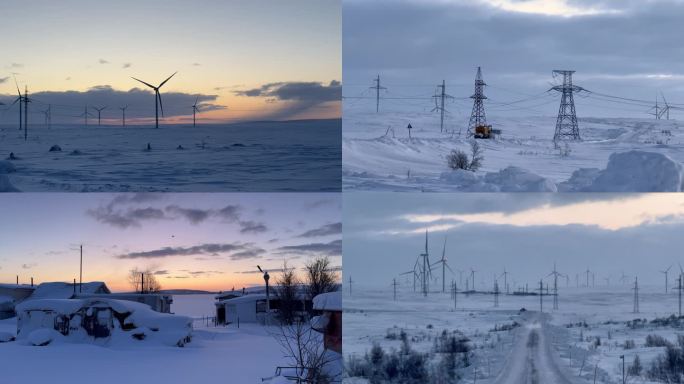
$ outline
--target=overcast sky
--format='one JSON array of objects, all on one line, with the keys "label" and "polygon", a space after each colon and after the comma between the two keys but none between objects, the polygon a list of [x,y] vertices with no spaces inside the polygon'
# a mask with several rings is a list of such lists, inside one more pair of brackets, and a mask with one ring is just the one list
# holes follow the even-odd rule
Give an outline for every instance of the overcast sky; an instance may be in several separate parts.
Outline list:
[{"label": "overcast sky", "polygon": [[[381,75],[389,97],[427,96],[429,100],[406,100],[400,105],[431,106],[430,96],[443,78],[447,81],[447,93],[459,98],[471,96],[477,66],[481,66],[490,99],[487,104],[489,115],[553,115],[557,113],[560,98],[557,93],[544,94],[555,82],[551,72],[555,69],[575,70],[574,80],[576,84],[597,93],[649,101],[662,91],[670,103],[684,103],[684,51],[679,40],[683,32],[684,1],[678,0],[382,0],[377,1],[343,0],[344,96],[369,96],[368,88],[377,74]],[[579,95],[576,99],[578,116],[625,116],[649,118],[647,105],[643,103],[626,104],[595,95],[585,99]],[[456,99],[448,108],[469,114],[473,101]],[[506,106],[496,104],[531,98],[531,100]],[[673,111],[672,118],[684,114],[684,110]],[[374,101],[368,100],[367,109],[374,109]],[[388,108],[394,104],[388,101],[384,104]]]},{"label": "overcast sky", "polygon": [[[128,115],[132,123],[149,123],[154,114],[154,98],[149,88],[130,77],[135,77],[156,86],[177,70],[177,75],[161,89],[167,123],[191,123],[193,105],[199,96],[202,122],[221,122],[250,119],[255,120],[339,117],[341,66],[341,6],[339,0],[295,0],[284,2],[277,0],[207,0],[187,1],[177,0],[63,1],[37,0],[28,2],[3,2],[0,21],[0,102],[11,103],[16,96],[15,77],[23,93],[25,85],[36,102],[30,106],[42,123],[40,111],[53,103],[53,122],[62,122],[82,113],[85,105],[109,106],[103,115],[107,122],[118,124],[121,114],[118,108],[129,104]],[[16,106],[10,112],[0,114],[0,124],[14,123]]]},{"label": "overcast sky", "polygon": [[0,282],[12,283],[19,274],[21,283],[27,283],[32,276],[38,281],[70,281],[78,277],[79,245],[84,244],[84,281],[105,281],[109,287],[118,290],[130,290],[126,278],[129,270],[136,268],[153,270],[164,289],[179,288],[225,290],[263,282],[261,274],[257,273],[257,264],[270,271],[275,279],[284,261],[298,269],[313,256],[328,255],[335,266],[341,266],[341,209],[339,196],[334,194],[239,194],[53,194],[19,194],[3,196],[0,203],[3,219],[0,223]]},{"label": "overcast sky", "polygon": [[[465,194],[456,195],[445,194],[357,193],[344,195],[344,276],[362,284],[389,285],[400,273],[412,270],[418,255],[424,251],[425,229],[429,231],[429,254],[433,263],[441,258],[445,237],[447,261],[456,274],[452,276],[447,270],[447,279],[459,279],[458,270],[475,269],[478,288],[492,286],[494,275],[500,276],[504,267],[510,272],[509,281],[532,284],[551,272],[555,261],[559,271],[570,276],[571,283],[575,284],[575,276],[588,268],[596,274],[596,284],[606,284],[605,277],[615,285],[623,272],[632,279],[637,274],[641,283],[662,285],[665,277],[658,271],[673,265],[670,282],[674,281],[684,246],[684,197],[680,194]],[[398,281],[409,283],[408,279],[401,277]]]}]

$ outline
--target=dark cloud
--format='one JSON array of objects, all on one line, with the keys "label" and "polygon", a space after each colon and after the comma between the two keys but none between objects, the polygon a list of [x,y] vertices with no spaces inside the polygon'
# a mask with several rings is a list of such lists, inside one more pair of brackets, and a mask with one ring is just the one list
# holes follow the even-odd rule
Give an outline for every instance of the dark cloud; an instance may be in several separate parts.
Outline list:
[{"label": "dark cloud", "polygon": [[193,224],[198,224],[204,221],[209,218],[212,212],[211,210],[206,210],[191,208],[183,208],[176,205],[170,205],[165,208],[166,212],[171,214],[178,215],[183,217]]},{"label": "dark cloud", "polygon": [[[154,117],[154,95],[149,89],[133,88],[127,91],[117,90],[108,85],[97,85],[85,91],[44,91],[33,93],[33,98],[36,106],[40,107],[52,104],[56,113],[53,119],[55,123],[81,123],[83,118],[78,116],[83,113],[85,105],[110,106],[102,112],[103,120],[114,119],[118,122],[121,116],[118,109],[119,106],[128,105],[127,118],[136,119],[143,119],[151,121]],[[161,91],[165,117],[186,116],[191,114],[190,106],[194,104],[196,99],[199,99],[199,107],[204,111],[225,109],[225,106],[215,104],[218,95],[195,94],[176,92],[167,92]],[[13,100],[14,95],[0,95],[0,102],[7,104]]]},{"label": "dark cloud", "polygon": [[117,258],[122,259],[153,258],[160,258],[178,256],[188,256],[205,255],[218,256],[222,254],[229,254],[235,252],[241,252],[253,248],[250,244],[235,243],[231,244],[225,244],[210,243],[187,247],[166,247],[149,251],[133,252],[117,256]]},{"label": "dark cloud", "polygon": [[342,255],[342,240],[336,240],[328,243],[312,243],[297,245],[285,246],[277,248],[275,252],[282,254],[293,254],[316,255],[331,256],[333,257]]},{"label": "dark cloud", "polygon": [[217,216],[223,219],[231,222],[239,220],[240,216],[241,207],[237,205],[228,205],[216,212]]},{"label": "dark cloud", "polygon": [[264,224],[259,222],[249,221],[240,221],[239,223],[241,227],[240,233],[246,233],[244,234],[251,233],[255,233],[253,234],[267,232],[268,230],[267,226]]},{"label": "dark cloud", "polygon": [[0,84],[2,84],[8,82],[10,78],[8,77],[0,77]]},{"label": "dark cloud", "polygon": [[163,210],[153,207],[129,209],[124,211],[115,209],[111,206],[102,206],[95,209],[89,209],[87,212],[88,215],[94,218],[101,223],[124,229],[131,227],[140,227],[142,221],[167,219],[167,218]]},{"label": "dark cloud", "polygon": [[169,273],[169,271],[165,270],[159,270],[152,273],[155,275],[168,275]]},{"label": "dark cloud", "polygon": [[132,63],[124,63],[122,66],[122,68],[126,69],[132,67]]},{"label": "dark cloud", "polygon": [[258,247],[253,247],[248,249],[238,252],[231,254],[230,258],[233,260],[237,260],[250,259],[258,258],[266,254],[266,250]]},{"label": "dark cloud", "polygon": [[336,223],[324,225],[318,228],[309,230],[296,237],[304,238],[319,237],[333,235],[342,234],[342,225],[341,221]]},{"label": "dark cloud", "polygon": [[[394,95],[410,95],[433,91],[437,83],[445,79],[454,97],[467,97],[471,94],[476,67],[482,66],[487,88],[489,114],[556,114],[558,107],[559,95],[539,96],[529,103],[518,104],[516,108],[496,108],[490,103],[505,102],[543,93],[551,87],[553,69],[571,69],[577,71],[574,76],[575,83],[590,90],[630,98],[652,100],[658,91],[662,90],[670,102],[684,99],[684,51],[672,47],[679,47],[679,37],[684,30],[680,17],[684,12],[684,2],[672,0],[644,1],[598,0],[568,0],[569,5],[600,10],[597,14],[569,17],[511,12],[487,5],[481,1],[380,1],[348,1],[343,8],[343,74],[345,81],[345,96],[358,96],[372,85],[372,78],[380,73],[389,92]],[[590,97],[576,99],[580,116],[645,116],[646,107],[619,105]],[[468,113],[469,103],[456,101],[452,108]]]},{"label": "dark cloud", "polygon": [[109,64],[109,61],[108,61],[104,59],[99,59],[99,64]]},{"label": "dark cloud", "polygon": [[264,98],[270,102],[283,102],[282,108],[268,117],[272,119],[285,119],[315,108],[322,107],[327,103],[340,102],[342,95],[342,87],[339,81],[332,81],[327,85],[316,82],[285,82],[269,83],[257,88],[234,91],[235,95],[247,97],[257,97]]},{"label": "dark cloud", "polygon": [[39,264],[35,263],[29,263],[25,264],[22,264],[22,268],[25,269],[31,269],[37,266]]}]

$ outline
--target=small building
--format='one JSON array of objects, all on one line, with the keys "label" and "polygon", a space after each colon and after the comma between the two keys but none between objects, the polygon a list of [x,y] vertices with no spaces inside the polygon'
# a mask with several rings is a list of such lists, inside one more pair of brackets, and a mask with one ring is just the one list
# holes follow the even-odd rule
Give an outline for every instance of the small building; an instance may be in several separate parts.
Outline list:
[{"label": "small building", "polygon": [[[247,323],[252,323],[263,322],[267,316],[267,309],[270,308],[272,314],[276,314],[280,308],[280,300],[277,295],[271,294],[267,305],[267,297],[265,293],[250,293],[252,294],[237,295],[233,297],[225,299],[220,299],[215,303],[216,309],[216,321],[218,325],[223,325],[240,322]],[[312,301],[308,299],[304,291],[300,290],[298,294],[298,304],[295,310],[302,317],[306,316],[313,307]],[[221,297],[230,297],[226,295]]]}]

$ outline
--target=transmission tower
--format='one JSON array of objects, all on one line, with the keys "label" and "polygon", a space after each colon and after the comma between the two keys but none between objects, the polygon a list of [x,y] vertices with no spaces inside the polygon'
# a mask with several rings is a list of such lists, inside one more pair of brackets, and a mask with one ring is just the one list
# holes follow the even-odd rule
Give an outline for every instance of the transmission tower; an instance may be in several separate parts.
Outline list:
[{"label": "transmission tower", "polygon": [[474,100],[471,116],[469,121],[467,133],[468,137],[474,136],[477,127],[486,125],[486,118],[483,101],[488,98],[484,94],[484,87],[486,84],[482,78],[481,68],[478,66],[475,82],[475,89],[474,93],[470,98]]},{"label": "transmission tower", "polygon": [[453,96],[446,94],[445,80],[443,80],[442,84],[437,86],[442,90],[440,92],[432,97],[435,99],[435,107],[431,112],[440,111],[440,132],[443,132],[444,128],[444,118],[446,110],[445,109],[445,103],[446,99],[453,99]]},{"label": "transmission tower", "polygon": [[387,88],[381,86],[381,81],[379,73],[377,77],[377,78],[372,80],[375,84],[374,86],[370,87],[370,89],[374,89],[376,92],[376,113],[379,112],[380,96],[380,91],[382,90],[386,90]]},{"label": "transmission tower", "polygon": [[552,75],[563,75],[563,85],[558,85],[551,88],[551,90],[560,91],[562,95],[557,120],[554,137],[554,142],[565,140],[570,140],[577,141],[581,140],[576,115],[573,93],[585,90],[581,87],[572,84],[572,74],[576,71],[564,70],[554,70]]},{"label": "transmission tower", "polygon": [[634,288],[633,286],[634,294],[633,313],[639,313],[639,301],[638,290],[639,292],[638,283],[638,279],[639,278],[635,277]]}]

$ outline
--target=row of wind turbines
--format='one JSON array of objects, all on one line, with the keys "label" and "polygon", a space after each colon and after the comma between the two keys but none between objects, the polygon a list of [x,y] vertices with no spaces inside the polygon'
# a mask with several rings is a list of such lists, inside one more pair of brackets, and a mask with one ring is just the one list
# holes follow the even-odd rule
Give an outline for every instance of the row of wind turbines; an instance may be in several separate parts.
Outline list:
[{"label": "row of wind turbines", "polygon": [[[19,103],[19,130],[24,130],[25,134],[25,140],[27,139],[28,117],[28,104],[35,101],[29,95],[28,88],[26,85],[23,95],[15,79],[15,83],[18,97],[14,101],[9,107],[10,108]],[[159,113],[164,118],[163,104],[160,89],[179,72],[175,72],[156,86],[134,77],[131,78],[137,81],[152,89],[155,97],[155,128],[159,128]],[[45,123],[50,128],[52,119],[52,105],[48,105],[48,109],[41,111],[45,116]],[[97,112],[98,125],[101,125],[102,112],[109,107],[105,106],[90,106],[90,108]],[[195,99],[195,103],[191,106],[193,114],[193,127],[196,127],[196,116],[200,109],[198,104],[199,100],[199,96]],[[85,125],[88,126],[88,117],[95,117],[90,112],[89,105],[86,105],[83,113],[77,117],[85,118]],[[118,108],[122,111],[122,125],[126,127],[126,111],[130,105],[126,105]]]},{"label": "row of wind turbines", "polygon": [[[426,298],[430,292],[430,283],[438,279],[433,271],[441,267],[441,293],[447,293],[447,269],[454,277],[456,274],[449,264],[446,254],[446,236],[444,240],[441,258],[433,263],[430,259],[428,237],[428,233],[426,229],[424,249],[417,257],[411,270],[399,274],[399,276],[409,276],[413,281],[413,291],[417,293],[420,284],[420,293]],[[518,287],[514,281],[516,291],[512,294],[517,295],[531,294],[540,296],[540,309],[543,309],[543,296],[553,296],[553,309],[558,309],[558,299],[559,279],[565,279],[566,288],[570,286],[570,275],[558,271],[555,261],[552,271],[540,279],[538,288],[532,290],[539,293],[531,293],[528,284]],[[502,274],[493,276],[493,290],[480,291],[476,290],[475,278],[477,270],[471,267],[467,270],[459,270],[459,282],[463,287],[463,273],[468,272],[465,282],[465,289],[461,289],[460,292],[465,294],[474,293],[485,293],[495,295],[494,306],[498,308],[498,294],[511,294],[508,282],[509,273],[504,266]],[[679,292],[679,312],[681,317],[681,296],[684,289],[684,269],[680,263],[679,268],[678,286],[669,289],[669,273],[674,264],[659,272],[664,274],[665,280],[665,293],[669,293],[673,289]],[[585,279],[583,287],[595,287],[596,273],[588,268],[581,273]],[[639,313],[639,286],[638,279],[635,275],[633,283],[629,284],[634,292],[634,312]],[[452,279],[449,290],[454,300],[459,290],[456,281]],[[619,280],[622,285],[626,285],[632,279],[622,271]],[[575,278],[577,287],[580,287],[580,273],[576,273]],[[500,290],[499,282],[503,277],[504,283],[504,291]],[[395,301],[396,299],[396,278],[393,282]],[[605,277],[606,286],[610,286],[610,277]]]}]

